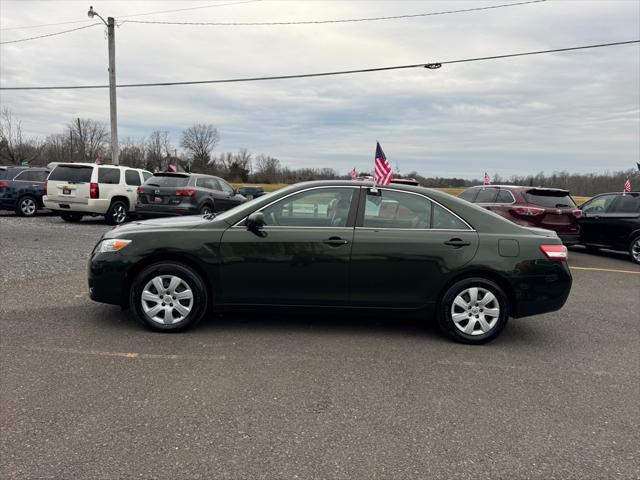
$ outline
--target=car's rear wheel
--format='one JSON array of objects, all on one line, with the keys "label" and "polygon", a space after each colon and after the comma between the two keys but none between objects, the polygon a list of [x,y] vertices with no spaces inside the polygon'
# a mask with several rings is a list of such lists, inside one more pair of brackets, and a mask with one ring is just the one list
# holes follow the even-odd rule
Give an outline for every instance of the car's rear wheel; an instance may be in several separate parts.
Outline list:
[{"label": "car's rear wheel", "polygon": [[441,329],[445,334],[457,341],[469,344],[482,344],[494,339],[502,330],[508,321],[509,309],[507,296],[501,288],[495,282],[479,277],[474,277],[460,280],[447,289],[443,297],[438,314],[438,322]]},{"label": "car's rear wheel", "polygon": [[192,269],[182,264],[171,262],[164,262],[154,264],[146,268],[136,276],[130,291],[130,304],[135,317],[153,330],[164,332],[177,332],[192,327],[202,319],[206,312],[208,299],[206,286],[201,277]]},{"label": "car's rear wheel", "polygon": [[82,219],[83,215],[79,213],[75,212],[63,212],[59,214],[61,215],[60,216],[64,221],[74,223],[80,222]]},{"label": "car's rear wheel", "polygon": [[629,247],[629,251],[631,258],[635,263],[640,264],[640,235],[632,240]]},{"label": "car's rear wheel", "polygon": [[35,216],[38,209],[38,205],[36,199],[31,196],[27,195],[20,198],[16,206],[15,211],[18,216],[30,217]]},{"label": "car's rear wheel", "polygon": [[213,210],[211,205],[209,204],[204,204],[200,209],[200,214],[205,215],[211,214]]},{"label": "car's rear wheel", "polygon": [[110,225],[118,225],[122,224],[126,221],[127,215],[127,206],[124,202],[119,200],[114,200],[111,205],[105,216],[105,221]]}]

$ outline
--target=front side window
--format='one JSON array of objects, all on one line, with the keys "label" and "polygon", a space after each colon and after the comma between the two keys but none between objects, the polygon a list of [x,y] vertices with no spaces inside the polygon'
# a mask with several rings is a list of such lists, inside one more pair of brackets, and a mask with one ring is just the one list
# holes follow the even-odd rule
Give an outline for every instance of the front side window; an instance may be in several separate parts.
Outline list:
[{"label": "front side window", "polygon": [[104,168],[100,167],[98,173],[98,183],[105,184],[119,184],[120,180],[120,170],[116,168]]},{"label": "front side window", "polygon": [[354,191],[354,188],[323,188],[310,190],[293,195],[275,203],[262,210],[267,226],[323,227],[346,227]]},{"label": "front side window", "polygon": [[379,195],[368,194],[366,198],[363,227],[376,228],[426,229],[430,227],[432,203],[424,197],[417,195],[402,192],[382,190]]},{"label": "front side window", "polygon": [[640,213],[640,196],[635,196],[627,194],[625,195],[618,195],[616,200],[611,204],[610,213]]},{"label": "front side window", "polygon": [[607,211],[612,203],[615,199],[617,195],[602,195],[588,202],[584,205],[582,209],[584,214],[590,214],[603,213]]},{"label": "front side window", "polygon": [[29,171],[23,171],[13,178],[14,181],[28,181],[32,180],[31,172]]},{"label": "front side window", "polygon": [[125,173],[125,181],[127,185],[131,185],[136,186],[141,185],[140,176],[138,172],[139,171],[131,170],[126,170]]},{"label": "front side window", "polygon": [[218,179],[218,183],[219,183],[223,192],[229,195],[231,195],[234,193],[234,189],[225,181],[221,179]]}]

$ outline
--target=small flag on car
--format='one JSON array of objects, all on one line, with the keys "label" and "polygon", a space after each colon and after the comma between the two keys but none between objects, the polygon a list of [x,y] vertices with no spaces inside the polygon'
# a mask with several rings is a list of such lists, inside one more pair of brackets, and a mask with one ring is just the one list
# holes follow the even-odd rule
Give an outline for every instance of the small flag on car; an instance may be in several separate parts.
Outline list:
[{"label": "small flag on car", "polygon": [[393,178],[391,166],[387,160],[385,155],[378,141],[377,142],[374,165],[374,174],[375,184],[386,186],[388,186]]},{"label": "small flag on car", "polygon": [[167,168],[167,172],[177,172],[177,168],[176,165],[172,164],[169,164]]},{"label": "small flag on car", "polygon": [[629,178],[627,178],[624,184],[624,192],[631,192],[631,184]]},{"label": "small flag on car", "polygon": [[488,175],[486,171],[484,174],[484,180],[483,184],[486,185],[490,185],[491,183],[491,179],[489,175]]},{"label": "small flag on car", "polygon": [[358,176],[357,172],[355,168],[355,166],[352,171],[351,170],[350,175],[352,179],[356,179]]},{"label": "small flag on car", "polygon": [[637,166],[639,171],[640,171],[640,163],[637,162]]}]

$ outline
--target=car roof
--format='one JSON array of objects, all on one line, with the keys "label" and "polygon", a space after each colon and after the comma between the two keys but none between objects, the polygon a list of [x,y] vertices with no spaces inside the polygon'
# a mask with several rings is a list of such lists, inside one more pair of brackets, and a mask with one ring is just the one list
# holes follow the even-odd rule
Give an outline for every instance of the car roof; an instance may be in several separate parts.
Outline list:
[{"label": "car roof", "polygon": [[632,192],[623,192],[617,191],[619,192],[607,192],[598,194],[593,196],[592,198],[594,198],[605,195],[621,195],[619,196],[626,195],[636,196],[640,195],[640,192],[636,191]]},{"label": "car roof", "polygon": [[89,162],[52,162],[47,165],[47,168],[52,169],[58,166],[70,166],[93,167],[101,167],[122,168],[131,169],[141,171],[148,171],[144,169],[136,167],[132,167],[124,165],[102,164],[93,163]]}]

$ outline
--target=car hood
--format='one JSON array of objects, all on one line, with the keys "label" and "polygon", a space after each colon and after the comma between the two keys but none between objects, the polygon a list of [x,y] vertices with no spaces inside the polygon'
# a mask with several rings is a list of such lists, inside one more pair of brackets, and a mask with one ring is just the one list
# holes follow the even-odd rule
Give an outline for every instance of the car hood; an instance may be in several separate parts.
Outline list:
[{"label": "car hood", "polygon": [[222,226],[229,226],[224,221],[213,219],[210,220],[198,215],[193,216],[171,217],[131,222],[113,229],[106,233],[104,238],[116,238],[121,235],[156,230],[182,230],[200,227],[205,225],[214,227],[216,223]]}]

